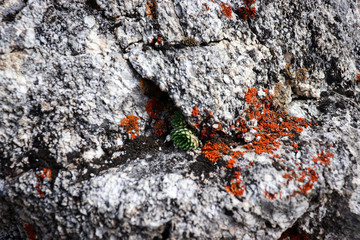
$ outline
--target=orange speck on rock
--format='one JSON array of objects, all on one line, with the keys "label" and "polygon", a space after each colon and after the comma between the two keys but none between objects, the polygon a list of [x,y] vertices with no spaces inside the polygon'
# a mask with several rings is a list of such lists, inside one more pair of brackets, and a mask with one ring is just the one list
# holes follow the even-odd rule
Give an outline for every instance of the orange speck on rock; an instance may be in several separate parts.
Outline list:
[{"label": "orange speck on rock", "polygon": [[242,196],[245,190],[245,186],[243,181],[241,178],[241,170],[239,167],[238,171],[235,171],[233,179],[231,179],[231,181],[230,186],[226,186],[225,189],[232,194],[236,196]]},{"label": "orange speck on rock", "polygon": [[356,76],[355,83],[356,84],[360,84],[360,73]]},{"label": "orange speck on rock", "polygon": [[202,4],[208,11],[210,9],[206,3],[202,3]]},{"label": "orange speck on rock", "polygon": [[197,116],[201,114],[197,107],[195,106],[194,105],[192,112],[192,116]]},{"label": "orange speck on rock", "polygon": [[37,183],[36,185],[37,191],[37,193],[41,198],[45,195],[44,194],[41,189],[42,187],[41,182],[42,184],[42,179],[47,178],[52,181],[51,170],[47,168],[43,168],[43,169],[40,174],[41,175],[35,174],[35,175],[37,179]]},{"label": "orange speck on rock", "polygon": [[274,200],[275,198],[275,194],[273,194],[269,193],[265,188],[264,194],[266,199],[267,198],[271,200]]},{"label": "orange speck on rock", "polygon": [[299,189],[302,194],[306,194],[308,191],[312,189],[313,185],[311,182],[307,182],[306,184],[302,186],[298,186]]},{"label": "orange speck on rock", "polygon": [[329,153],[326,149],[325,151],[321,151],[320,153],[317,153],[317,156],[313,156],[312,160],[315,162],[320,162],[320,164],[325,165],[329,165],[330,163],[330,158],[334,158],[334,154]]},{"label": "orange speck on rock", "polygon": [[43,178],[48,177],[51,181],[51,170],[46,168],[43,168],[43,172],[40,176]]},{"label": "orange speck on rock", "polygon": [[255,0],[244,0],[242,4],[245,6],[240,8],[239,7],[238,12],[239,16],[244,20],[247,20],[248,17],[255,17],[256,15],[256,8],[251,6],[252,5],[255,3]]},{"label": "orange speck on rock", "polygon": [[231,6],[227,6],[223,1],[220,6],[221,6],[222,10],[221,11],[223,15],[229,18],[232,17],[232,8]]}]

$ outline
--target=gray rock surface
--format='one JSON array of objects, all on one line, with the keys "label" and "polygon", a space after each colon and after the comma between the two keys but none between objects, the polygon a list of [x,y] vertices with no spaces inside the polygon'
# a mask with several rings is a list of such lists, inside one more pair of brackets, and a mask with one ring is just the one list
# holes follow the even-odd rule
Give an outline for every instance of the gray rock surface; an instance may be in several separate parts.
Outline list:
[{"label": "gray rock surface", "polygon": [[[258,1],[254,4],[258,15],[245,21],[235,11],[242,6],[241,1],[159,0],[135,0],[129,1],[101,0],[49,1],[2,0],[0,7],[0,239],[129,239],[230,239],[275,239],[299,236],[315,239],[360,239],[360,80],[355,80],[360,72],[360,4],[354,1]],[[178,108],[183,114],[200,139],[192,111],[194,106],[213,111],[214,117],[207,123],[215,126],[220,123],[225,129],[213,139],[202,138],[202,148],[209,141],[224,141],[232,151],[243,150],[246,143],[255,144],[259,137],[253,129],[240,140],[230,127],[239,116],[243,116],[248,126],[256,128],[260,123],[245,116],[244,110],[250,106],[245,100],[245,94],[254,87],[265,97],[264,87],[274,95],[275,113],[285,110],[291,115],[309,120],[313,124],[291,138],[287,136],[279,138],[279,146],[271,153],[245,152],[235,165],[241,168],[244,193],[236,197],[225,190],[235,172],[225,167],[231,155],[223,153],[219,161],[214,164],[205,158],[200,148],[185,152],[175,147],[169,137],[171,115]],[[134,140],[120,124],[129,114],[139,117],[139,131]],[[148,107],[151,99],[162,101],[163,109],[150,119]],[[164,136],[155,136],[154,129],[161,119],[167,124]],[[232,17],[227,17],[222,13],[224,6],[232,6]],[[326,163],[316,160],[320,153],[330,153]]]}]

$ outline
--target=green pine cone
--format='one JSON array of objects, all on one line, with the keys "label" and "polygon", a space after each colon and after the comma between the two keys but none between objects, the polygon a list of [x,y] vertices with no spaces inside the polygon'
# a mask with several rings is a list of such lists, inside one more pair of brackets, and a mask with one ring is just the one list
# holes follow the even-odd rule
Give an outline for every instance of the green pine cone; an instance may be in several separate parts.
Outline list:
[{"label": "green pine cone", "polygon": [[199,142],[198,138],[194,135],[192,131],[186,128],[181,128],[177,129],[174,129],[171,133],[171,138],[173,141],[175,145],[176,145],[183,150],[190,150],[195,149],[199,146]]},{"label": "green pine cone", "polygon": [[173,128],[175,129],[186,128],[187,124],[186,125],[185,117],[178,111],[173,114],[171,123]]}]

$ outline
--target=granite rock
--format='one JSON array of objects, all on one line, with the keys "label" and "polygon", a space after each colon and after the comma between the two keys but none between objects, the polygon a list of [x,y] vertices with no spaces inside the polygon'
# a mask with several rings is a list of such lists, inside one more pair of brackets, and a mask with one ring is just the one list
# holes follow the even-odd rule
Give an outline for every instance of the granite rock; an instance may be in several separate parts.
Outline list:
[{"label": "granite rock", "polygon": [[[117,1],[113,0],[68,0],[46,1],[5,0],[0,3],[0,239],[198,239],[202,238],[271,239],[300,236],[312,239],[360,239],[360,102],[360,84],[356,78],[360,72],[360,5],[354,1],[257,1],[254,5],[257,15],[243,20],[236,10],[244,6],[240,1],[160,0]],[[245,93],[257,87],[259,95],[265,97],[267,88],[275,101],[273,114],[285,110],[289,115],[310,120],[312,125],[302,129],[292,137],[283,136],[272,153],[245,152],[235,165],[240,169],[244,192],[237,197],[225,190],[235,172],[225,167],[231,156],[224,153],[217,163],[210,162],[200,150],[210,139],[202,139],[192,113],[195,106],[201,111],[212,110],[211,125],[224,127],[224,134],[215,139],[229,144],[229,151],[243,150],[245,145],[259,141],[259,134],[254,130],[260,123],[248,117],[244,119],[252,129],[239,141],[230,127],[249,105]],[[192,151],[182,151],[173,145],[169,136],[171,116],[174,111],[183,112],[189,126],[202,142],[200,148]],[[136,136],[132,136],[119,124],[129,115],[138,116],[140,125]],[[151,117],[149,107],[157,99],[164,109]],[[154,129],[161,120],[167,124],[161,137]],[[231,17],[223,14],[230,6],[232,10]]]}]

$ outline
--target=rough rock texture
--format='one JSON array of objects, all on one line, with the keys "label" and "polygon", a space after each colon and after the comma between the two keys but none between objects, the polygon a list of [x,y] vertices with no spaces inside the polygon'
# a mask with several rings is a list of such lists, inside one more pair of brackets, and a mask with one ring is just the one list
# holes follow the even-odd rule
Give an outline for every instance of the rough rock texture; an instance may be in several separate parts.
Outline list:
[{"label": "rough rock texture", "polygon": [[[355,1],[318,0],[314,1],[256,1],[257,16],[244,21],[236,11],[242,6],[241,1],[181,0],[56,0],[2,0],[0,7],[0,239],[178,239],[197,238],[274,239],[299,236],[305,239],[360,239],[360,76],[360,4]],[[294,137],[282,136],[273,152],[246,151],[237,161],[236,168],[240,167],[245,192],[235,196],[226,191],[234,172],[224,166],[231,157],[224,153],[217,163],[210,162],[199,149],[186,152],[174,147],[169,137],[171,114],[180,109],[200,139],[202,133],[196,129],[196,120],[192,115],[193,106],[213,111],[211,124],[224,126],[223,134],[214,139],[202,138],[202,148],[209,140],[227,143],[231,151],[244,150],[244,144],[255,144],[260,134],[253,131],[260,124],[244,114],[249,105],[246,95],[252,87],[258,89],[259,95],[266,96],[266,87],[273,96],[275,113],[286,110],[287,114],[312,121],[312,125],[296,133]],[[243,116],[251,130],[238,140],[231,128],[238,116]],[[129,114],[139,117],[139,132],[133,137],[121,123]],[[164,107],[150,118],[149,105],[158,99]],[[164,135],[157,136],[156,128],[160,118],[167,124]],[[223,14],[230,5],[233,10],[230,18]]]}]

